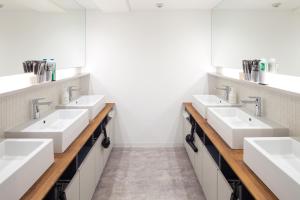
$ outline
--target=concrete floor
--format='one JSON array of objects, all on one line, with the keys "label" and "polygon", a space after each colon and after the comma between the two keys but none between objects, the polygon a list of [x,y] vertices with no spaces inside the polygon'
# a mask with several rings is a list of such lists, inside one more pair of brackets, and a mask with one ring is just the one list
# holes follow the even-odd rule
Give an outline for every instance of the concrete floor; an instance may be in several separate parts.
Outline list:
[{"label": "concrete floor", "polygon": [[128,148],[122,149],[118,148],[113,150],[94,195],[93,200],[205,200],[202,189],[197,180],[196,176],[188,159],[187,153],[184,148],[162,148],[148,149],[136,148],[132,149]]}]

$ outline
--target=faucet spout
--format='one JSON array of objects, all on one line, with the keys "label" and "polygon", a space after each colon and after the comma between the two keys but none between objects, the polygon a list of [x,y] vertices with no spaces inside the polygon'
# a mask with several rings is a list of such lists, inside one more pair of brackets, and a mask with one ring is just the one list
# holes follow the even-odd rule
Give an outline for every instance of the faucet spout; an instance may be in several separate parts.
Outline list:
[{"label": "faucet spout", "polygon": [[224,96],[226,101],[230,100],[229,99],[229,94],[231,90],[231,87],[229,86],[225,86],[222,88],[217,87],[216,89],[219,90],[221,90],[225,91],[225,92]]},{"label": "faucet spout", "polygon": [[[262,98],[260,97],[254,97],[250,96],[248,100],[241,100],[241,103],[246,104],[255,104],[255,116],[261,117],[262,115]],[[249,99],[253,99],[254,100],[249,100]]]},{"label": "faucet spout", "polygon": [[79,88],[75,88],[75,86],[69,86],[68,89],[69,96],[69,100],[70,102],[73,101],[73,91],[79,91]]},{"label": "faucet spout", "polygon": [[46,105],[50,106],[52,103],[51,101],[47,101],[41,102],[39,101],[45,99],[43,98],[35,98],[37,99],[33,99],[32,102],[32,118],[35,119],[39,119],[40,115],[40,110],[39,106],[42,105]]}]

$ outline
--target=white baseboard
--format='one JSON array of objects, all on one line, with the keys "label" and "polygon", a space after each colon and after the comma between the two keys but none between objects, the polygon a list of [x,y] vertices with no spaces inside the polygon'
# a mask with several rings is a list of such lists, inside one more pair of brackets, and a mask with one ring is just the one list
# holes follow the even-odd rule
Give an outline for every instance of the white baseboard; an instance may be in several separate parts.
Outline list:
[{"label": "white baseboard", "polygon": [[119,148],[168,148],[181,147],[185,146],[181,143],[116,143],[115,142],[114,147]]}]

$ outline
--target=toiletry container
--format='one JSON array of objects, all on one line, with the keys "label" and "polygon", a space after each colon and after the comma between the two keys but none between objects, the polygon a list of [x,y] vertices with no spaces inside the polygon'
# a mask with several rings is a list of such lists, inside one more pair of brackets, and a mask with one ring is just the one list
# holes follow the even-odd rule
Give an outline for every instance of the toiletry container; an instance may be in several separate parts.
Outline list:
[{"label": "toiletry container", "polygon": [[254,82],[258,82],[259,80],[259,62],[261,61],[257,60],[253,60],[252,63],[251,76],[251,80]]},{"label": "toiletry container", "polygon": [[278,64],[276,63],[276,59],[275,58],[271,58],[270,60],[269,58],[268,72],[275,73],[277,73],[278,68]]},{"label": "toiletry container", "polygon": [[268,68],[268,61],[265,59],[261,59],[259,63],[259,83],[262,84],[266,84],[266,72]]},{"label": "toiletry container", "polygon": [[48,66],[51,71],[52,76],[51,80],[54,81],[56,81],[56,64],[54,60],[55,59],[50,59],[50,61],[48,61]]},{"label": "toiletry container", "polygon": [[237,97],[235,88],[231,88],[230,93],[229,91],[229,95],[228,102],[231,104],[236,104],[237,102]]},{"label": "toiletry container", "polygon": [[64,88],[64,89],[61,96],[61,104],[65,105],[69,103],[69,93],[67,89],[68,88]]},{"label": "toiletry container", "polygon": [[251,80],[251,75],[252,65],[252,61],[248,60],[243,60],[243,67],[244,79],[247,80]]}]

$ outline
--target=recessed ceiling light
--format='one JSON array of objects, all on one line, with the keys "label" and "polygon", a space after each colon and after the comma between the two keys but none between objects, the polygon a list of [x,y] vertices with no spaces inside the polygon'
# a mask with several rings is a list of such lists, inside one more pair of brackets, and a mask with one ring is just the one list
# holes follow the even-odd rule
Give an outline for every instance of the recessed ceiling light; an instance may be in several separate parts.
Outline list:
[{"label": "recessed ceiling light", "polygon": [[277,8],[278,8],[283,4],[280,2],[276,2],[272,4],[272,7]]},{"label": "recessed ceiling light", "polygon": [[164,3],[158,2],[160,3],[156,3],[156,7],[159,8],[163,8],[164,7]]}]

